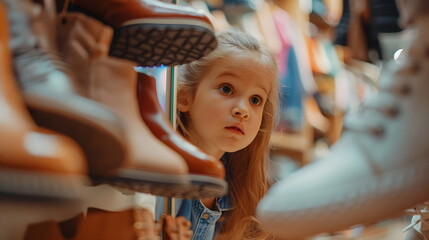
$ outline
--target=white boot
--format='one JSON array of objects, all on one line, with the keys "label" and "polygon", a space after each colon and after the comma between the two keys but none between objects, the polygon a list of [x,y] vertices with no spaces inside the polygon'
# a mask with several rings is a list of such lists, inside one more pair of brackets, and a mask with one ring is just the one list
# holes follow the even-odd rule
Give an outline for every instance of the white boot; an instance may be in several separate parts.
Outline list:
[{"label": "white boot", "polygon": [[327,156],[293,173],[273,186],[257,207],[257,215],[266,231],[284,239],[295,239],[344,229],[359,224],[370,224],[400,213],[406,209],[429,199],[429,132],[427,128],[429,117],[429,17],[421,17],[416,23],[416,32],[407,54],[398,66],[394,66],[395,70],[388,70],[380,82],[380,93],[372,99],[366,99],[364,107],[354,116],[349,116],[347,129],[339,141]]}]

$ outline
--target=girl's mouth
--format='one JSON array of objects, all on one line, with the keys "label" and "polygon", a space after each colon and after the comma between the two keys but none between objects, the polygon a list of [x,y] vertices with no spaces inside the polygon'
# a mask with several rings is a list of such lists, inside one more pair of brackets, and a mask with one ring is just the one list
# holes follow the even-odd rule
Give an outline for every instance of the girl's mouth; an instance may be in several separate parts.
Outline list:
[{"label": "girl's mouth", "polygon": [[224,127],[229,131],[235,133],[235,134],[244,135],[244,133],[241,129],[237,127],[232,126],[230,127]]}]

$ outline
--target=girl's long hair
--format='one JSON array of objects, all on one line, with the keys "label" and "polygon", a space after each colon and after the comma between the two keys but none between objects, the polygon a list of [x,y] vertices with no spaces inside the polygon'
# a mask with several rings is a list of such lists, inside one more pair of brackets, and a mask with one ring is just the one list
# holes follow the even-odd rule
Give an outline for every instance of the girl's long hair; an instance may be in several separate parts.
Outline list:
[{"label": "girl's long hair", "polygon": [[[229,154],[230,157],[224,162],[229,186],[229,195],[233,200],[235,208],[231,211],[224,213],[226,217],[223,226],[217,239],[233,240],[242,239],[267,239],[271,237],[262,231],[255,216],[255,211],[258,203],[265,194],[268,188],[266,173],[266,162],[269,152],[269,139],[274,125],[278,99],[278,81],[277,64],[271,52],[254,38],[242,32],[221,32],[217,34],[218,47],[208,55],[198,60],[179,67],[178,76],[178,99],[185,97],[188,93],[194,95],[199,83],[199,81],[214,63],[235,53],[243,53],[249,52],[260,58],[260,64],[266,67],[266,76],[273,79],[267,102],[265,103],[261,126],[257,135],[251,144],[243,149]],[[187,118],[185,114],[178,112],[178,131],[187,138]]]}]

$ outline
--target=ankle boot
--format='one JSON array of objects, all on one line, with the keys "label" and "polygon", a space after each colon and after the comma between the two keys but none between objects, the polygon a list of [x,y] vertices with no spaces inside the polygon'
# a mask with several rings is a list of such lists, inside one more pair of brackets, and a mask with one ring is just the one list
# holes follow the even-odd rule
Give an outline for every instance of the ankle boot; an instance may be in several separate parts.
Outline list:
[{"label": "ankle boot", "polygon": [[194,189],[195,198],[205,198],[224,195],[227,190],[227,184],[224,179],[225,175],[225,170],[221,161],[215,159],[202,151],[190,143],[173,129],[170,123],[167,119],[158,101],[156,86],[156,79],[148,74],[138,73],[137,88],[137,95],[141,117],[154,135],[164,143],[184,157],[189,169],[189,175]]},{"label": "ankle boot", "polygon": [[86,218],[81,223],[78,231],[74,240],[85,240],[89,239],[110,240],[119,239],[126,240],[143,239],[154,240],[159,239],[159,235],[155,225],[155,220],[152,213],[148,210],[138,208],[115,212],[107,211],[95,208],[89,208]]},{"label": "ankle boot", "polygon": [[[149,210],[138,208],[121,211],[107,211],[95,208],[89,208],[85,217],[81,213],[70,220],[77,220],[76,227],[77,227],[76,232],[72,236],[64,234],[61,230],[61,223],[53,221],[49,221],[33,224],[28,227],[23,240],[65,240],[69,239],[78,240],[114,240],[118,239],[125,240],[144,239],[151,240],[155,240],[159,239],[159,231],[156,227],[154,216]],[[190,239],[188,238],[179,238],[182,239]]]},{"label": "ankle boot", "polygon": [[138,112],[138,106],[136,94],[136,81],[137,75],[134,69],[133,63],[129,61],[106,56],[93,60],[93,79],[91,79],[93,89],[91,95],[92,99],[111,107],[124,120],[129,148],[129,155],[128,159],[120,169],[116,175],[103,180],[109,184],[140,192],[163,196],[182,197],[188,197],[189,181],[188,172],[188,168],[182,157],[153,136],[148,127],[139,117]]},{"label": "ankle boot", "polygon": [[[25,100],[36,123],[41,126],[55,130],[71,137],[80,144],[88,160],[89,174],[93,176],[106,175],[114,171],[123,161],[125,155],[124,138],[120,119],[106,107],[82,96],[83,94],[79,89],[84,83],[77,81],[72,75],[69,68],[55,52],[54,41],[49,36],[41,34],[35,35],[33,29],[49,29],[49,23],[43,22],[42,16],[34,16],[35,13],[43,12],[38,5],[25,1],[6,0],[9,16],[12,35],[11,42],[14,58],[14,64]],[[29,9],[34,11],[24,11]]]},{"label": "ankle boot", "polygon": [[179,6],[155,0],[94,0],[90,1],[82,0],[73,0],[72,2],[78,7],[91,15],[108,24],[116,30],[110,46],[110,55],[116,57],[123,58],[137,62],[140,66],[172,66],[187,63],[200,58],[211,52],[217,45],[212,24],[207,15],[188,6]]},{"label": "ankle boot", "polygon": [[416,19],[416,32],[408,50],[404,50],[406,55],[399,64],[387,65],[388,69],[384,70],[379,81],[380,91],[376,96],[365,99],[364,104],[355,116],[348,115],[345,120],[346,129],[337,144],[335,144],[328,155],[289,175],[273,186],[259,204],[257,214],[265,229],[272,234],[288,239],[302,238],[324,232],[331,232],[344,229],[359,224],[369,224],[392,216],[401,214],[404,210],[429,199],[429,141],[429,131],[425,130],[429,117],[429,96],[426,92],[429,88],[429,54],[429,16]]},{"label": "ankle boot", "polygon": [[71,64],[72,68],[79,72],[81,77],[88,79],[88,97],[108,106],[123,118],[129,146],[129,158],[116,175],[99,180],[126,189],[157,195],[181,197],[187,197],[190,186],[188,174],[188,168],[183,158],[156,138],[140,118],[138,111],[138,104],[136,94],[136,86],[137,74],[134,69],[135,63],[127,60],[109,57],[107,51],[113,32],[111,28],[94,19],[80,13],[67,13],[61,17],[62,31],[61,35],[67,40],[63,42],[61,49],[66,60]]},{"label": "ankle boot", "polygon": [[27,226],[23,240],[62,240],[71,239],[69,238],[65,238],[62,234],[59,227],[57,222],[52,220],[51,221],[47,221],[38,223],[34,223]]},{"label": "ankle boot", "polygon": [[80,199],[80,186],[86,183],[86,166],[83,154],[78,145],[69,138],[48,130],[37,127],[28,113],[20,94],[15,77],[12,72],[11,54],[9,48],[9,40],[8,23],[6,18],[7,14],[4,4],[0,1],[0,122],[0,195],[36,198]]}]

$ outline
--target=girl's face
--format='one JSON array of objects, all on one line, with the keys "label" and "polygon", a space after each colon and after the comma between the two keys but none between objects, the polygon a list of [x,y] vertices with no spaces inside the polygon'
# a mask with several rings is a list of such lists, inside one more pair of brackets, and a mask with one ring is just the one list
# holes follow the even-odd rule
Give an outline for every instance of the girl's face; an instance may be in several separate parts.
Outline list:
[{"label": "girl's face", "polygon": [[188,130],[191,142],[208,153],[219,158],[226,152],[234,152],[242,149],[249,145],[255,138],[260,128],[262,120],[264,106],[267,100],[271,86],[271,82],[275,80],[273,74],[268,72],[266,66],[261,65],[253,54],[248,54],[226,58],[213,65],[209,72],[202,78],[196,90],[194,98],[188,94],[186,100],[178,102],[179,110],[183,112],[187,112],[190,118]]}]

